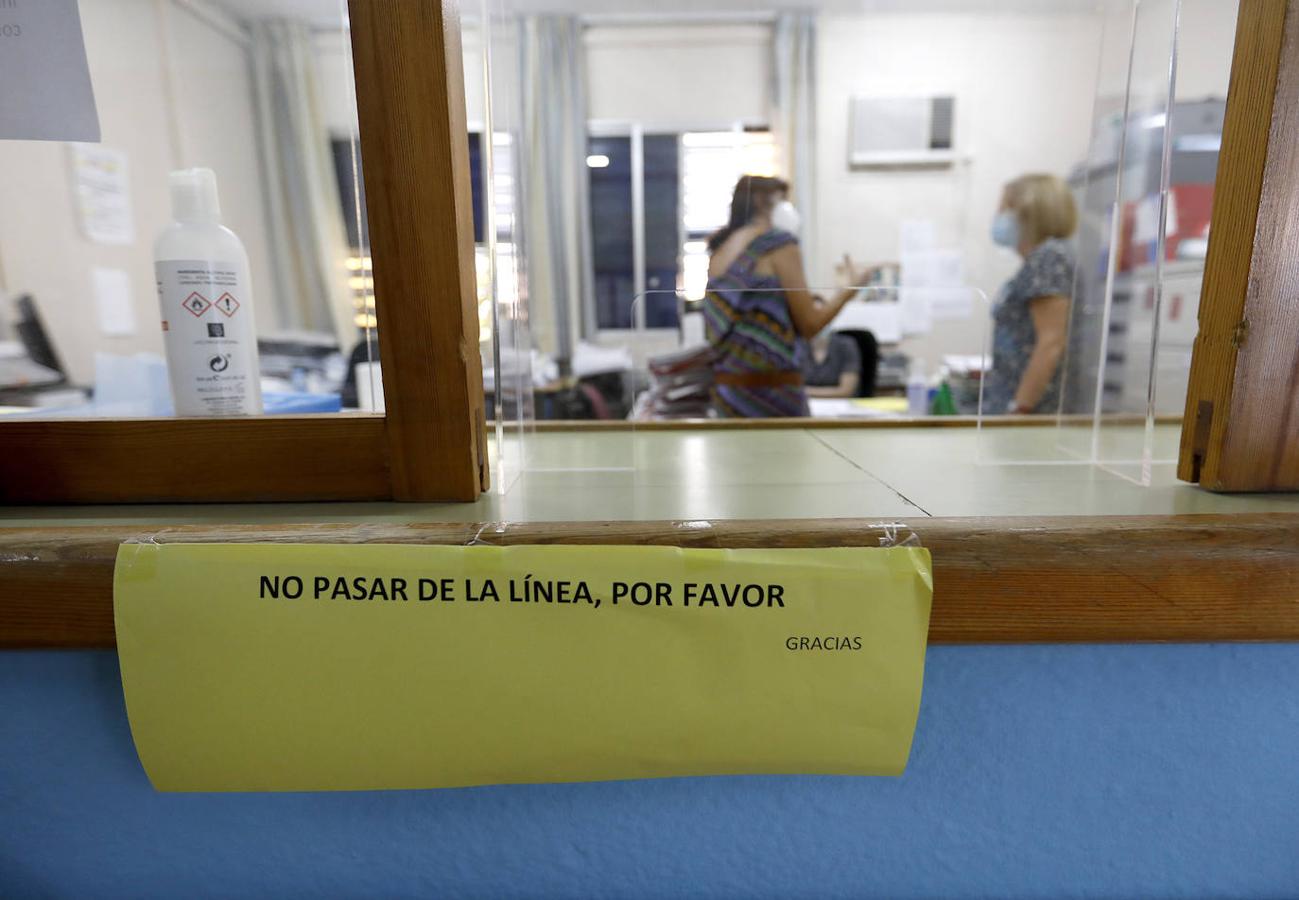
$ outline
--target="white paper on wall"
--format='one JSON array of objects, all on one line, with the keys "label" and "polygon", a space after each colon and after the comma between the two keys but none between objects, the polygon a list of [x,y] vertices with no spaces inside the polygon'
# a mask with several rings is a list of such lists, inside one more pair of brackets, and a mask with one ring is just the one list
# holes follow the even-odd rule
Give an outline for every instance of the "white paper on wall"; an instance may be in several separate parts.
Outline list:
[{"label": "white paper on wall", "polygon": [[924,288],[908,287],[904,285],[899,291],[900,326],[904,336],[913,336],[927,333],[932,328],[932,315],[930,309],[930,289]]},{"label": "white paper on wall", "polygon": [[936,319],[945,318],[965,319],[974,313],[973,292],[965,283],[962,252],[955,250],[935,250],[929,256],[930,274],[932,291],[930,303],[931,316]]},{"label": "white paper on wall", "polygon": [[[1139,243],[1152,243],[1157,239],[1159,232],[1159,220],[1161,211],[1159,194],[1151,194],[1136,203],[1133,228],[1133,241]],[[1169,192],[1165,223],[1165,236],[1177,234],[1178,224],[1176,193]]]},{"label": "white paper on wall", "polygon": [[962,287],[964,282],[963,261],[963,254],[958,250],[935,249],[927,255],[930,285],[937,287]]},{"label": "white paper on wall", "polygon": [[899,253],[902,257],[928,252],[934,249],[937,243],[936,232],[936,223],[931,219],[908,219],[901,222],[899,228]]},{"label": "white paper on wall", "polygon": [[3,0],[0,4],[0,140],[100,141],[100,127],[91,82],[77,0]]},{"label": "white paper on wall", "polygon": [[73,185],[81,228],[87,238],[98,243],[113,245],[126,245],[134,242],[135,236],[129,177],[129,162],[125,153],[108,147],[71,143],[70,150]]},{"label": "white paper on wall", "polygon": [[932,319],[968,319],[974,314],[974,294],[970,289],[962,287],[941,287],[930,290],[930,310]]},{"label": "white paper on wall", "polygon": [[870,331],[880,344],[898,343],[903,338],[901,304],[897,301],[862,301],[854,300],[845,305],[831,326],[834,331],[855,330]]},{"label": "white paper on wall", "polygon": [[1135,208],[1132,238],[1135,243],[1147,243],[1152,242],[1157,239],[1159,228],[1159,196],[1151,195],[1144,198],[1137,203]]},{"label": "white paper on wall", "polygon": [[137,326],[132,300],[132,288],[129,273],[121,269],[94,267],[91,272],[92,290],[100,330],[103,335],[111,337],[131,336],[137,334]]},{"label": "white paper on wall", "polygon": [[968,318],[973,312],[974,292],[965,284],[962,252],[958,250],[933,248],[926,251],[904,254],[901,260],[902,302],[911,306],[911,314],[903,319],[913,328],[929,329],[934,319],[954,318],[961,319]]}]

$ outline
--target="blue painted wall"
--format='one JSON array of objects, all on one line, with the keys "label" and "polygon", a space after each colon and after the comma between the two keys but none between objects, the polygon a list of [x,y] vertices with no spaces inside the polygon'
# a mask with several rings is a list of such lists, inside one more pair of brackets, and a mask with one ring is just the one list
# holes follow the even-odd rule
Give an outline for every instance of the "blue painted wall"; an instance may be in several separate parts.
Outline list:
[{"label": "blue painted wall", "polygon": [[903,778],[753,777],[360,794],[162,795],[153,793],[137,763],[124,714],[115,656],[110,653],[0,653],[0,896],[108,897],[759,896],[1299,896],[1299,646],[992,647],[931,649],[922,712],[909,769]]}]

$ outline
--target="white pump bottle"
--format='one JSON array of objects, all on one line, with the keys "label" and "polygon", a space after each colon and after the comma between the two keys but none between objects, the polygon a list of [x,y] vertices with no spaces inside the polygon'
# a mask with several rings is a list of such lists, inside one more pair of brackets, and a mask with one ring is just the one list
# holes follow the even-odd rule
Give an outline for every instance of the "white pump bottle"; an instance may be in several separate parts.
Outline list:
[{"label": "white pump bottle", "polygon": [[169,378],[177,416],[235,416],[258,415],[263,411],[258,355],[247,253],[238,237],[222,224],[216,177],[212,170],[199,168],[173,172],[169,178],[174,221],[164,229],[155,242],[154,257]]}]

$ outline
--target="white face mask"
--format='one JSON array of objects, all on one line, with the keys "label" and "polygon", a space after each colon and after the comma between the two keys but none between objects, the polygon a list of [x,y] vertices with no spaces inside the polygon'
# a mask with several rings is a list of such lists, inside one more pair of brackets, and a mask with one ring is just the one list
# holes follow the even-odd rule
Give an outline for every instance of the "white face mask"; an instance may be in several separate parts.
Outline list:
[{"label": "white face mask", "polygon": [[801,217],[798,211],[790,201],[784,200],[776,204],[772,211],[771,218],[773,227],[797,236],[801,227]]}]

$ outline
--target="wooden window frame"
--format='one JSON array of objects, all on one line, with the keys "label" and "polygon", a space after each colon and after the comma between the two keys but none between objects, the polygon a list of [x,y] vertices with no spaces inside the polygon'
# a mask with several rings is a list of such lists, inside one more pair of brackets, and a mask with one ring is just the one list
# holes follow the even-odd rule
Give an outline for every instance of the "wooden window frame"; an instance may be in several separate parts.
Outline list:
[{"label": "wooden window frame", "polygon": [[1299,210],[1299,0],[1241,0],[1228,100],[1216,180],[1214,208],[1184,417],[1178,476],[1212,491],[1299,490],[1299,234],[1294,227]]},{"label": "wooden window frame", "polygon": [[232,502],[237,501],[344,500],[473,501],[489,485],[482,368],[479,350],[471,197],[459,14],[457,0],[349,0],[352,42],[380,345],[387,410],[385,415],[343,414],[217,419],[56,420],[0,422],[0,503]]}]

